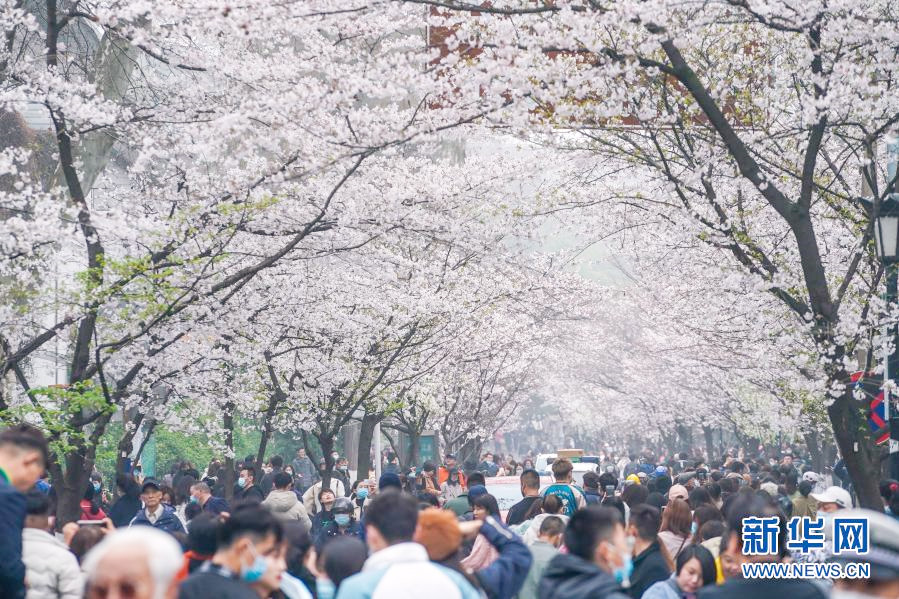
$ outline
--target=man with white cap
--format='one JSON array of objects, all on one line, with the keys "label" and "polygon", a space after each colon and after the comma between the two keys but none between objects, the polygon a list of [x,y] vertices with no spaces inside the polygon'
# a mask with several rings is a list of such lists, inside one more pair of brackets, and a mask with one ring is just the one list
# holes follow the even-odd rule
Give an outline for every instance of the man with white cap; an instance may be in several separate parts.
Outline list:
[{"label": "man with white cap", "polygon": [[[841,517],[867,519],[869,531],[869,552],[864,554],[846,551],[832,557],[827,561],[845,564],[852,562],[870,563],[870,577],[863,579],[848,580],[844,579],[836,580],[830,599],[874,599],[899,597],[899,521],[882,513],[861,509],[848,509],[839,513]],[[833,545],[832,530],[825,526],[826,539]]]},{"label": "man with white cap", "polygon": [[853,507],[851,496],[847,490],[837,486],[831,486],[821,493],[811,493],[811,497],[818,502],[818,513],[831,513],[841,509],[849,509]]},{"label": "man with white cap", "polygon": [[[828,514],[852,508],[852,500],[848,491],[837,486],[831,486],[821,493],[811,493],[810,497],[817,501],[817,517],[821,518]],[[820,563],[825,561],[827,557],[833,554],[833,544],[831,540],[825,542],[825,548],[812,549],[805,553],[799,552],[793,555],[795,561],[802,563]]]}]

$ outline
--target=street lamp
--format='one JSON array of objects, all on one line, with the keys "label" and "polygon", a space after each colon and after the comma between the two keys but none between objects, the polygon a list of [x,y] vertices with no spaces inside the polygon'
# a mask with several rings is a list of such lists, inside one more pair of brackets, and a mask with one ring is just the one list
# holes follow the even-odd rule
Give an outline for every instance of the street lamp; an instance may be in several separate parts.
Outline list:
[{"label": "street lamp", "polygon": [[[899,233],[899,194],[889,193],[880,203],[874,226],[875,244],[878,255],[885,268],[886,280],[886,300],[888,305],[894,305],[899,297]],[[889,470],[891,478],[899,480],[899,417],[891,404],[889,387],[884,387],[884,415],[889,428]],[[886,338],[893,338],[893,351],[886,358],[884,381],[896,378],[899,373],[899,330],[896,323],[887,324]],[[868,200],[862,200],[868,210],[873,217],[873,203]],[[888,170],[895,172],[895,163],[892,163],[893,168]]]}]

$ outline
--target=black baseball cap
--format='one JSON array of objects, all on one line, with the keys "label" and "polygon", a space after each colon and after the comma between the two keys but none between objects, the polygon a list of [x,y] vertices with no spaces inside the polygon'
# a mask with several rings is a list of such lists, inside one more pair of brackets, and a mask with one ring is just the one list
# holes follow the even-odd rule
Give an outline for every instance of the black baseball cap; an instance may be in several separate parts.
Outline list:
[{"label": "black baseball cap", "polygon": [[141,491],[144,492],[149,488],[153,488],[157,490],[161,490],[161,486],[159,482],[154,479],[147,479],[142,483]]}]

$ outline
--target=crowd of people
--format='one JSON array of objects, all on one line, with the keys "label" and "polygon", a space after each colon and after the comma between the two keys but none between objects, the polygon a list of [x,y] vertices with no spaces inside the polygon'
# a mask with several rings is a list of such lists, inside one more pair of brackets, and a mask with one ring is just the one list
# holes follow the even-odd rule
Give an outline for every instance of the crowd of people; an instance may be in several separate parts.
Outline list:
[{"label": "crowd of people", "polygon": [[[49,449],[41,432],[25,424],[0,430],[0,598],[183,599],[226,598],[349,599],[426,597],[430,599],[697,599],[741,598],[851,599],[899,596],[899,481],[883,483],[884,512],[854,509],[850,490],[832,485],[791,452],[753,457],[736,452],[714,461],[698,455],[618,455],[603,452],[595,468],[576,481],[570,459],[555,459],[547,473],[535,469],[533,456],[516,462],[487,453],[482,462],[462,468],[451,454],[438,466],[431,462],[402,471],[394,454],[384,456],[382,476],[351,481],[345,459],[331,455],[335,470],[315,466],[302,449],[290,463],[274,455],[261,467],[251,455],[230,474],[214,461],[202,474],[186,461],[162,478],[144,478],[138,470],[118,477],[114,494],[104,488],[102,475],[91,475],[80,504],[80,519],[60,526],[55,521],[55,482],[45,477]],[[785,538],[786,522],[795,515],[824,518],[833,513],[868,518],[872,550],[866,555],[826,550],[799,555],[789,550]],[[870,562],[871,576],[863,580],[743,578],[744,564],[799,561]],[[771,555],[744,554],[742,522],[747,518],[773,517],[783,525]],[[522,498],[503,513],[490,489],[494,475],[518,476]]]}]

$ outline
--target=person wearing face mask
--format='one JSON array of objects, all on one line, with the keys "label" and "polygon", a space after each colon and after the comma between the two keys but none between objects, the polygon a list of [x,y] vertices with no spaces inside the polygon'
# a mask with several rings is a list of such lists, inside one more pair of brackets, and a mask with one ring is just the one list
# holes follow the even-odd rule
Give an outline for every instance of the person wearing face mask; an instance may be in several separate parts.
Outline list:
[{"label": "person wearing face mask", "polygon": [[622,591],[622,585],[628,585],[633,566],[631,556],[620,512],[613,508],[593,505],[576,511],[570,519],[564,534],[564,542],[569,554],[560,554],[551,560],[545,571],[539,587],[539,599],[629,599]]},{"label": "person wearing face mask", "polygon": [[204,482],[196,482],[190,488],[190,495],[189,502],[197,504],[201,506],[203,512],[217,515],[228,511],[229,507],[226,500],[212,495],[212,492],[208,484]]},{"label": "person wearing face mask", "polygon": [[238,507],[219,527],[217,551],[211,559],[188,577],[179,588],[178,599],[204,599],[212,597],[219,599],[257,599],[268,596],[279,587],[281,577],[286,567],[282,524],[270,511],[258,505],[249,504]]},{"label": "person wearing face mask", "polygon": [[252,501],[260,503],[264,500],[265,496],[262,491],[256,483],[257,473],[256,467],[252,465],[245,465],[240,471],[240,475],[237,482],[238,487],[241,489],[240,498],[245,501]]},{"label": "person wearing face mask", "polygon": [[336,461],[334,473],[331,475],[341,482],[345,490],[350,488],[350,482],[347,458],[341,458]]},{"label": "person wearing face mask", "polygon": [[350,498],[354,505],[354,516],[357,521],[362,522],[364,514],[366,502],[370,496],[370,492],[369,485],[367,480],[358,480]]},{"label": "person wearing face mask", "polygon": [[716,577],[716,568],[714,558],[709,550],[699,545],[689,545],[677,557],[675,571],[670,578],[655,583],[642,595],[642,599],[696,599],[696,594],[700,588],[714,584]]},{"label": "person wearing face mask", "polygon": [[[841,517],[867,519],[870,536],[869,553],[862,555],[852,552],[844,551],[827,560],[845,565],[860,562],[870,564],[870,578],[858,580],[836,580],[829,599],[883,599],[899,597],[899,523],[891,516],[870,510],[852,509],[839,513]],[[833,529],[825,525],[825,534],[829,539]]]},{"label": "person wearing face mask", "polygon": [[634,539],[633,550],[633,571],[630,577],[631,586],[626,591],[634,599],[639,599],[647,589],[657,582],[666,580],[670,575],[673,569],[673,563],[663,543],[659,541],[658,534],[661,523],[661,515],[659,510],[653,506],[645,504],[637,504],[631,510],[626,530],[629,536]]},{"label": "person wearing face mask", "polygon": [[318,534],[315,545],[319,552],[332,538],[347,536],[362,539],[362,528],[360,524],[354,517],[354,507],[353,503],[350,499],[343,497],[338,497],[334,502],[332,511],[333,515],[333,520],[324,526]]},{"label": "person wearing face mask", "polygon": [[30,491],[26,496],[26,506],[27,514],[23,536],[23,561],[26,567],[29,590],[27,599],[80,599],[83,589],[83,580],[77,559],[67,546],[52,534],[51,514],[51,506],[49,498],[39,491]]},{"label": "person wearing face mask", "polygon": [[94,489],[95,493],[98,497],[99,504],[104,510],[108,511],[109,507],[109,498],[107,493],[103,486],[103,481],[102,474],[98,472],[91,473],[90,479],[91,485]]}]

